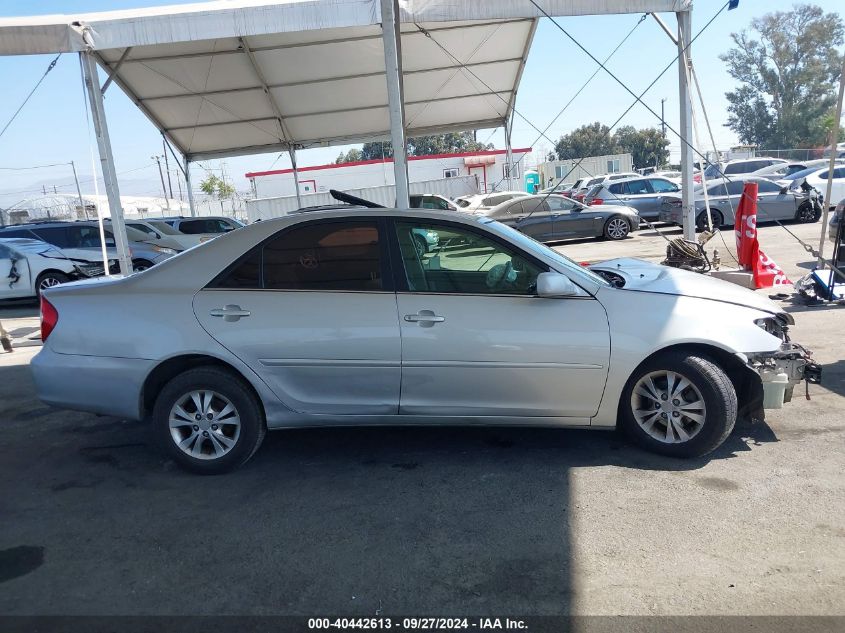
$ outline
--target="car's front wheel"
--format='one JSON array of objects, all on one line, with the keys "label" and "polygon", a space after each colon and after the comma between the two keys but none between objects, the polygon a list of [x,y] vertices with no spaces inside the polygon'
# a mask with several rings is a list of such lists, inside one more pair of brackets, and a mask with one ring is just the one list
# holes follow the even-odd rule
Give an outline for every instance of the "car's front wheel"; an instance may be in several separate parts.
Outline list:
[{"label": "car's front wheel", "polygon": [[256,452],[267,432],[262,409],[256,396],[243,380],[231,372],[217,367],[189,369],[170,380],[158,395],[154,406],[152,419],[157,439],[167,454],[182,467],[199,474],[219,474],[242,465]]},{"label": "car's front wheel", "polygon": [[148,269],[153,267],[154,263],[148,260],[140,259],[138,260],[133,260],[132,265],[133,263],[133,272],[140,272]]},{"label": "car's front wheel", "polygon": [[[713,209],[710,212],[710,216],[712,223],[712,228],[717,229],[724,224],[724,217],[720,211]],[[698,231],[703,231],[708,230],[708,220],[706,210],[705,212],[700,213],[696,219],[696,227]]]},{"label": "car's front wheel", "polygon": [[37,278],[35,286],[37,294],[39,297],[44,290],[60,285],[69,281],[69,277],[63,273],[52,271],[43,273]]},{"label": "car's front wheel", "polygon": [[817,222],[821,216],[821,212],[813,207],[811,202],[808,201],[801,204],[796,213],[795,219],[799,222],[804,223],[808,223]]},{"label": "car's front wheel", "polygon": [[710,359],[678,352],[667,352],[656,356],[640,366],[628,381],[620,402],[621,426],[626,434],[641,446],[654,452],[677,457],[697,457],[707,454],[723,443],[733,429],[737,416],[737,396],[733,385],[723,370]]}]

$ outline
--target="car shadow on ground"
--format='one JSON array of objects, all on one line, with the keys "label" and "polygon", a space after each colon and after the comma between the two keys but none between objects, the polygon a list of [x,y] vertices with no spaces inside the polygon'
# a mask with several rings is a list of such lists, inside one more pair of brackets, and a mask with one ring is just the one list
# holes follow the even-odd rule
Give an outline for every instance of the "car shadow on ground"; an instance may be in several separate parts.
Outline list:
[{"label": "car shadow on ground", "polygon": [[29,299],[24,300],[4,300],[0,301],[0,320],[7,318],[38,317],[40,313],[38,302]]},{"label": "car shadow on ground", "polygon": [[[703,459],[677,460],[640,451],[612,432],[546,428],[482,427],[394,427],[297,429],[270,433],[259,453],[243,468],[223,476],[204,477],[182,472],[153,445],[150,424],[47,408],[35,399],[27,366],[0,367],[0,398],[4,403],[0,452],[0,510],[7,520],[0,523],[0,560],[16,573],[0,579],[0,610],[6,613],[121,614],[409,614],[463,615],[508,613],[569,614],[575,585],[571,530],[580,513],[571,493],[573,469],[617,467],[648,473],[694,471],[714,460],[728,459],[777,438],[766,424],[741,424],[722,447]],[[216,596],[213,600],[185,600],[189,596]],[[52,596],[48,609],[40,596]]]}]

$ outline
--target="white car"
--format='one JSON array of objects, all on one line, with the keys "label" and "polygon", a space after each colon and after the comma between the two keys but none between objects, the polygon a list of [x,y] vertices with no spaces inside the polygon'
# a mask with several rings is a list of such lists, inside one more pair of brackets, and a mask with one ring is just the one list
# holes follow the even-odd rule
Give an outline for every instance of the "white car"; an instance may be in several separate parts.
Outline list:
[{"label": "white car", "polygon": [[[833,203],[827,202],[832,209],[838,200],[845,198],[845,165],[839,164],[834,166],[830,200]],[[808,185],[813,187],[817,190],[824,196],[826,192],[827,183],[829,175],[829,168],[826,166],[808,175],[804,179]],[[802,179],[798,178],[792,182],[789,189],[799,189]]]},{"label": "white car", "polygon": [[104,273],[102,261],[73,260],[56,247],[39,240],[23,238],[0,238],[0,299],[35,298],[44,290],[77,279],[100,275]]},{"label": "white car", "polygon": [[[31,364],[39,398],[48,404],[137,420],[151,418],[153,432],[175,462],[199,473],[218,473],[245,463],[259,447],[267,430],[322,425],[479,424],[621,429],[646,448],[677,457],[700,456],[718,447],[731,432],[738,415],[763,418],[762,406],[780,408],[802,379],[817,380],[821,371],[787,333],[793,318],[763,296],[729,283],[695,273],[634,260],[613,260],[589,270],[507,226],[485,217],[431,210],[355,209],[306,212],[252,224],[128,278],[71,284],[50,289],[42,297],[43,347]],[[419,231],[434,231],[441,237],[436,251],[420,255],[412,237]]]},{"label": "white car", "polygon": [[530,195],[526,192],[522,191],[500,191],[487,194],[478,194],[470,196],[465,196],[456,198],[456,202],[461,211],[469,213],[486,210],[515,198]]},{"label": "white car", "polygon": [[220,234],[185,234],[178,231],[162,220],[149,219],[144,220],[126,219],[126,226],[144,234],[146,238],[136,241],[144,241],[180,252],[215,238]]}]

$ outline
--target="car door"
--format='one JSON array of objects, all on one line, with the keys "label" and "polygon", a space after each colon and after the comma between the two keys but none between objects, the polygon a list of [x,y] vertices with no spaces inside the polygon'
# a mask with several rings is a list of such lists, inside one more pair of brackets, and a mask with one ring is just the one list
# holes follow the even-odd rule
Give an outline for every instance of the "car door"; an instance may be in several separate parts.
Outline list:
[{"label": "car door", "polygon": [[[536,278],[549,267],[480,227],[432,219],[395,219],[392,246],[397,268],[397,298],[402,336],[402,382],[399,414],[431,416],[499,416],[509,423],[541,424],[544,418],[563,417],[572,424],[587,424],[599,406],[607,374],[610,342],[607,316],[601,304],[590,296],[546,300],[535,296]],[[419,258],[411,240],[414,230],[437,230],[445,247]]]},{"label": "car door", "polygon": [[597,210],[583,205],[570,199],[556,196],[549,196],[548,203],[551,209],[554,226],[554,237],[558,239],[564,238],[591,237],[601,234],[603,223],[602,215]]},{"label": "car door", "polygon": [[662,178],[649,178],[649,184],[653,193],[653,197],[648,199],[646,214],[650,217],[658,217],[662,204],[663,197],[666,195],[674,195],[679,193],[680,189],[676,184]]},{"label": "car door", "polygon": [[34,281],[32,277],[28,257],[39,257],[34,254],[27,255],[23,252],[0,242],[0,299],[25,297],[35,295]]},{"label": "car door", "polygon": [[380,219],[326,219],[303,222],[284,229],[247,253],[193,298],[196,317],[209,334],[256,372],[288,408],[305,414],[376,415],[397,413],[399,402],[401,345],[396,303]]},{"label": "car door", "polygon": [[649,219],[654,219],[659,216],[660,206],[660,197],[655,195],[651,186],[650,179],[638,179],[622,182],[622,194],[620,197],[622,204],[636,208],[640,216]]},{"label": "car door", "polygon": [[794,219],[796,214],[797,209],[796,198],[792,193],[781,193],[781,186],[767,180],[758,180],[757,215],[760,222],[776,220]]},{"label": "car door", "polygon": [[519,231],[541,242],[545,242],[555,239],[554,222],[550,208],[544,196],[538,196],[515,200],[511,209],[521,208],[522,212],[515,225]]}]

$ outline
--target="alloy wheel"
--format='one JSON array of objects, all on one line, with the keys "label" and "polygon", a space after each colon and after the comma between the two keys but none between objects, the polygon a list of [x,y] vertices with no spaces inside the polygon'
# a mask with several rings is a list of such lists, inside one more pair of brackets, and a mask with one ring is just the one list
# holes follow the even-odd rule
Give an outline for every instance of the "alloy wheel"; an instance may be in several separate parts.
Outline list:
[{"label": "alloy wheel", "polygon": [[210,390],[195,390],[187,393],[177,400],[170,411],[169,422],[171,438],[178,448],[193,458],[207,460],[217,459],[227,454],[237,444],[241,430],[241,420],[237,410],[230,400],[218,392]]},{"label": "alloy wheel", "polygon": [[706,418],[706,407],[701,392],[689,379],[677,372],[664,370],[648,373],[637,382],[631,394],[631,407],[636,422],[649,436],[663,443],[672,444],[684,443],[696,436],[704,426]]},{"label": "alloy wheel", "polygon": [[629,229],[628,223],[623,219],[619,218],[615,218],[608,221],[607,230],[608,236],[614,239],[622,239],[627,236]]},{"label": "alloy wheel", "polygon": [[57,286],[61,284],[60,280],[52,276],[48,276],[41,280],[38,287],[39,291],[41,291]]}]

